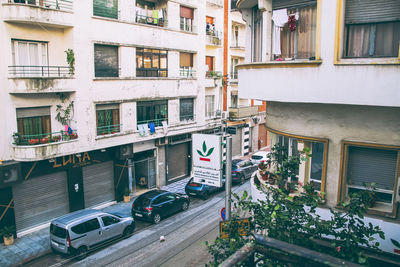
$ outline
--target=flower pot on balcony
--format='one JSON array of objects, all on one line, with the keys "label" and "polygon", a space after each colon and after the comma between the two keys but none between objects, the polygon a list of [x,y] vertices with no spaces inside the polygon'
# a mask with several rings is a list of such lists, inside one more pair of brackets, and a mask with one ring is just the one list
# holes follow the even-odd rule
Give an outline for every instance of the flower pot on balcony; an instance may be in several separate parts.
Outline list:
[{"label": "flower pot on balcony", "polygon": [[39,139],[31,139],[28,141],[30,145],[35,145],[39,143]]},{"label": "flower pot on balcony", "polygon": [[52,136],[51,139],[52,142],[59,142],[61,140],[61,136],[57,135],[59,136]]},{"label": "flower pot on balcony", "polygon": [[73,139],[77,139],[78,138],[78,134],[77,133],[73,133],[71,134],[70,135],[70,139],[72,140]]},{"label": "flower pot on balcony", "polygon": [[45,144],[49,142],[49,138],[41,138],[40,141],[41,144]]}]

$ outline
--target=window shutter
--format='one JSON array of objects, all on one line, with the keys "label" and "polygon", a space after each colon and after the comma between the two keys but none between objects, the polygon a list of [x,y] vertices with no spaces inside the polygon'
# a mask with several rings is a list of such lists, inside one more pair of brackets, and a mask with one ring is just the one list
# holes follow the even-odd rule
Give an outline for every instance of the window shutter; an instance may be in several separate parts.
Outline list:
[{"label": "window shutter", "polygon": [[118,50],[118,46],[100,45],[94,44],[95,70],[95,77],[118,77],[119,75]]},{"label": "window shutter", "polygon": [[348,24],[374,23],[379,22],[397,21],[400,20],[400,1],[396,0],[346,0],[345,15],[345,23]]},{"label": "window shutter", "polygon": [[362,187],[364,183],[367,184],[374,182],[376,183],[376,188],[390,190],[394,189],[395,176],[396,170],[397,157],[398,151],[384,150],[361,147],[349,147],[347,174],[348,185],[360,186]]},{"label": "window shutter", "polygon": [[119,107],[119,104],[100,104],[96,105],[96,110],[108,110],[117,109],[118,111]]},{"label": "window shutter", "polygon": [[273,10],[281,9],[286,8],[295,8],[310,5],[317,4],[317,0],[273,0],[272,6]]},{"label": "window shutter", "polygon": [[50,107],[37,107],[35,108],[19,108],[16,110],[17,116],[17,118],[37,117],[40,116],[50,116]]},{"label": "window shutter", "polygon": [[182,6],[180,6],[180,16],[185,18],[192,19],[193,19],[194,15],[193,17],[193,9],[191,8],[186,7]]},{"label": "window shutter", "polygon": [[192,67],[193,65],[193,54],[189,53],[187,53],[181,52],[180,55],[180,67]]},{"label": "window shutter", "polygon": [[212,17],[206,16],[206,23],[213,24],[214,22],[214,18]]}]

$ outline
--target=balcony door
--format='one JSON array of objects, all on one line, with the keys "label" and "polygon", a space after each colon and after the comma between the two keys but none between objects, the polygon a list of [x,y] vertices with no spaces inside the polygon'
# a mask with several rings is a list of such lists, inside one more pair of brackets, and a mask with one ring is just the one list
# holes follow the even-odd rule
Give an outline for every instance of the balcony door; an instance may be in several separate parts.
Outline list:
[{"label": "balcony door", "polygon": [[13,41],[12,49],[13,57],[13,65],[14,65],[12,70],[16,76],[27,77],[35,77],[48,76],[48,60],[47,43],[43,42],[21,41]]}]

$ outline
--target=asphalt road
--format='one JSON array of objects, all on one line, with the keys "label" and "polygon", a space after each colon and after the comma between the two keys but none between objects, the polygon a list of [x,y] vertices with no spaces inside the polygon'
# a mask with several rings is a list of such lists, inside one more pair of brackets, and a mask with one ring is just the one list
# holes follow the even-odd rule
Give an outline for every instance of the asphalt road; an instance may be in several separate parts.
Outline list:
[{"label": "asphalt road", "polygon": [[[191,198],[191,203],[190,207],[187,211],[178,213],[170,217],[163,220],[158,224],[154,225],[144,222],[137,221],[136,228],[134,235],[127,239],[119,240],[107,245],[103,248],[89,254],[85,259],[78,261],[72,258],[54,254],[49,254],[30,263],[26,266],[203,266],[211,259],[204,242],[207,240],[212,242],[218,234],[218,227],[220,219],[220,210],[225,204],[225,193],[221,192],[211,196],[206,200],[201,200],[197,198]],[[248,180],[245,184],[233,187],[233,191],[237,192],[250,189]],[[166,240],[160,243],[160,236],[164,236]]]}]

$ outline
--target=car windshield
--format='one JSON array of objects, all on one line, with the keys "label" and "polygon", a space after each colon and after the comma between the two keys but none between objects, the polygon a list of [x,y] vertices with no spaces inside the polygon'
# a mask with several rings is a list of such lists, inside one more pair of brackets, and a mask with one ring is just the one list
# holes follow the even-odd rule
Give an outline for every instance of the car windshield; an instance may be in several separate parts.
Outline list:
[{"label": "car windshield", "polygon": [[252,159],[258,160],[263,158],[263,156],[258,155],[254,155],[253,154]]}]

